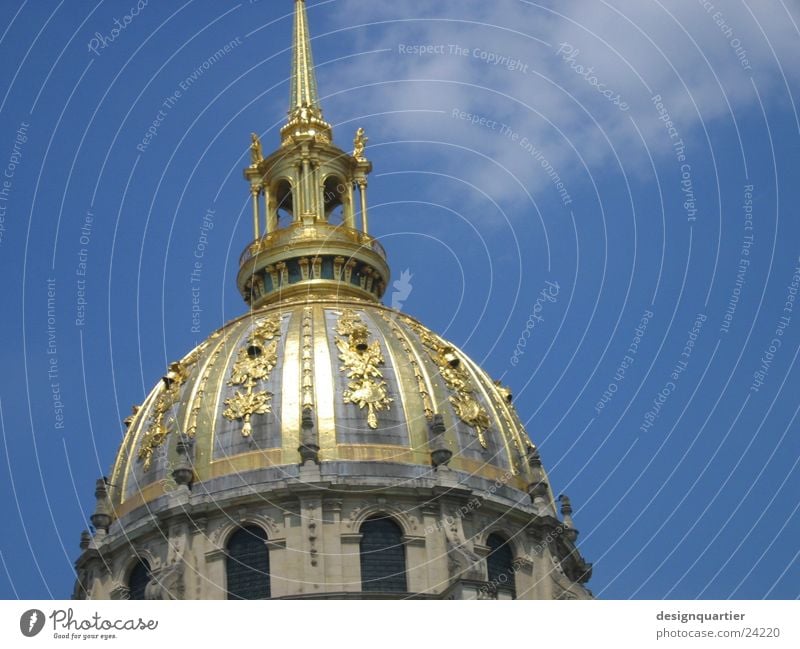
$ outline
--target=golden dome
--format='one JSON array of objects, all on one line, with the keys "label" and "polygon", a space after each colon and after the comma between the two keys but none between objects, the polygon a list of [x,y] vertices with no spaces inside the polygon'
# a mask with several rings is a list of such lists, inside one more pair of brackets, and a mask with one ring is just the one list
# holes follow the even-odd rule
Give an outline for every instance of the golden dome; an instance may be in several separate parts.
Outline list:
[{"label": "golden dome", "polygon": [[265,158],[258,134],[251,134],[251,164],[243,171],[252,195],[254,239],[241,256],[237,285],[251,312],[225,325],[180,361],[174,363],[140,408],[126,422],[129,429],[119,452],[108,487],[110,513],[100,513],[103,524],[109,516],[118,518],[184,484],[221,498],[238,487],[264,485],[269,489],[298,477],[302,463],[318,463],[323,478],[368,484],[395,480],[408,486],[444,465],[480,490],[499,480],[512,502],[531,497],[553,500],[540,461],[510,402],[510,391],[498,385],[466,355],[415,320],[379,303],[389,283],[390,271],[382,245],[369,234],[366,190],[372,165],[364,153],[368,139],[361,128],[357,129],[352,155],[334,145],[319,102],[304,2],[296,2],[290,107],[280,147]]},{"label": "golden dome", "polygon": [[[215,493],[240,486],[296,479],[304,459],[321,463],[322,473],[334,481],[339,474],[368,483],[378,461],[382,477],[396,475],[404,482],[432,476],[437,463],[444,463],[470,481],[500,481],[508,487],[526,491],[532,483],[543,481],[543,474],[536,475],[536,453],[513,408],[508,390],[498,385],[464,353],[410,317],[376,303],[361,300],[311,297],[261,308],[227,324],[180,361],[173,364],[131,419],[111,476],[110,501],[116,518],[175,489],[181,440],[193,440],[192,483],[204,493]],[[393,472],[389,465],[405,466]]]}]

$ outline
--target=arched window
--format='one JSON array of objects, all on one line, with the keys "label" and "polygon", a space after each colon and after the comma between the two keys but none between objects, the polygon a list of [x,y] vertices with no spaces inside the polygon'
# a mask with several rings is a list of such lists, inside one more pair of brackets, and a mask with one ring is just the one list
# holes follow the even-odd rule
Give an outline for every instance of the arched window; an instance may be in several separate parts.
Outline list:
[{"label": "arched window", "polygon": [[150,580],[150,564],[144,559],[139,559],[131,571],[128,580],[129,600],[145,600],[145,589]]},{"label": "arched window", "polygon": [[330,176],[324,181],[323,198],[325,219],[333,225],[339,225],[343,223],[344,219],[343,209],[347,187],[345,182],[334,176]]},{"label": "arched window", "polygon": [[487,558],[487,570],[489,582],[499,591],[505,591],[511,594],[512,598],[516,598],[514,558],[510,542],[498,534],[490,534],[487,541],[490,552]]},{"label": "arched window", "polygon": [[295,206],[292,186],[289,181],[284,179],[280,181],[275,190],[275,209],[279,227],[285,227],[293,222]]},{"label": "arched window", "polygon": [[407,592],[405,550],[402,530],[393,520],[383,517],[374,517],[364,522],[361,527],[360,555],[361,569],[362,591],[369,592]]},{"label": "arched window", "polygon": [[270,597],[269,551],[266,545],[267,536],[262,528],[255,526],[246,526],[233,533],[228,542],[227,547],[226,567],[228,599],[266,599]]}]

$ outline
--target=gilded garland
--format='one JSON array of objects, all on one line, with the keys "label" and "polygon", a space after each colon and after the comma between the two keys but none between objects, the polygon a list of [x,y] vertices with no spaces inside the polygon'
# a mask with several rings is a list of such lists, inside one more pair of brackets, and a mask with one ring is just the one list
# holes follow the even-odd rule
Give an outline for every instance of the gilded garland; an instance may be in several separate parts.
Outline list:
[{"label": "gilded garland", "polygon": [[[146,472],[150,469],[155,450],[163,444],[170,433],[175,427],[175,420],[171,417],[165,420],[167,414],[179,399],[180,389],[188,377],[190,368],[195,365],[212,340],[220,336],[218,332],[211,336],[209,341],[205,341],[181,360],[170,364],[167,374],[162,379],[162,387],[148,420],[148,426],[138,453],[138,457],[143,463],[143,468]],[[126,419],[126,424],[130,425],[133,420],[133,416]],[[194,430],[189,430],[189,435],[194,437]],[[137,406],[134,411],[134,416],[138,410]]]},{"label": "gilded garland", "polygon": [[181,362],[175,362],[171,364],[167,373],[162,379],[161,391],[157,397],[148,421],[148,427],[144,435],[138,454],[139,460],[143,462],[143,469],[147,472],[150,468],[155,450],[163,444],[176,423],[173,418],[166,418],[167,414],[178,400],[181,386],[188,377],[188,366],[196,361],[196,355]]},{"label": "gilded garland", "polygon": [[382,311],[380,313],[381,317],[387,322],[401,346],[406,353],[410,365],[413,370],[419,394],[421,398],[426,419],[432,421],[434,414],[434,407],[430,392],[424,376],[421,370],[420,365],[411,348],[405,334],[397,325],[393,319],[388,316]]},{"label": "gilded garland", "polygon": [[232,421],[243,421],[241,435],[248,438],[252,433],[251,416],[258,414],[265,414],[271,412],[271,401],[273,395],[265,390],[255,390],[258,383],[267,381],[278,360],[278,339],[280,335],[280,316],[275,315],[260,321],[249,337],[246,345],[239,350],[228,385],[242,387],[232,396],[224,401],[226,408],[223,412],[223,416]]},{"label": "gilded garland", "polygon": [[388,396],[388,386],[384,380],[380,367],[384,365],[385,361],[378,341],[369,342],[368,338],[369,334],[366,326],[356,313],[349,309],[344,311],[338,322],[336,344],[340,353],[339,357],[342,362],[341,371],[346,372],[349,383],[343,394],[343,402],[356,405],[361,409],[367,409],[367,424],[372,429],[377,429],[378,424],[377,412],[389,409],[393,399]]},{"label": "gilded garland", "polygon": [[403,321],[416,332],[431,358],[437,366],[442,378],[450,390],[455,392],[449,399],[458,417],[465,423],[473,429],[482,448],[488,448],[487,440],[485,434],[489,427],[489,416],[485,408],[478,402],[469,372],[462,363],[454,348],[448,345],[422,326],[410,319],[404,317]]}]

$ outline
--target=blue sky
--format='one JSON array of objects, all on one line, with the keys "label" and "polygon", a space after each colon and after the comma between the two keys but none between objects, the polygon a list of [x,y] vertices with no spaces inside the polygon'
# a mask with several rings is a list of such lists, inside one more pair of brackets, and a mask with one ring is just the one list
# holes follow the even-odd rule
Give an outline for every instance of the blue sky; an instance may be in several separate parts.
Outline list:
[{"label": "blue sky", "polygon": [[[365,127],[375,171],[370,184],[371,226],[388,250],[395,277],[408,268],[413,288],[402,308],[458,344],[515,391],[517,408],[541,451],[555,490],[572,496],[583,554],[596,564],[591,588],[603,598],[793,598],[797,597],[800,472],[800,378],[794,368],[800,346],[800,308],[793,301],[800,278],[798,69],[800,11],[791,3],[628,0],[552,2],[452,0],[434,3],[327,0],[308,3],[323,106],[340,146],[348,150],[356,127]],[[93,481],[107,472],[123,434],[122,420],[174,360],[245,308],[233,285],[238,256],[250,239],[247,186],[242,177],[251,130],[260,132],[266,151],[275,147],[287,102],[292,2],[148,2],[42,2],[3,2],[0,77],[0,261],[3,279],[0,502],[4,531],[0,544],[0,598],[69,597],[80,532],[93,508]],[[203,245],[200,334],[192,332],[191,268],[198,245]],[[213,228],[204,240],[200,230],[211,209]]]}]

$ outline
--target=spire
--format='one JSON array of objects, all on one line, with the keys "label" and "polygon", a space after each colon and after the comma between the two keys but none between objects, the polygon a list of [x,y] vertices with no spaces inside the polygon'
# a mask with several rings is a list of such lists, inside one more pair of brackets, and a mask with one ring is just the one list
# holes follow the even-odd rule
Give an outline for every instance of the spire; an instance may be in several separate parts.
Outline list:
[{"label": "spire", "polygon": [[291,96],[289,112],[291,113],[305,106],[318,111],[320,107],[309,32],[308,27],[307,14],[304,0],[296,0],[295,7]]},{"label": "spire", "polygon": [[329,143],[332,137],[330,125],[324,121],[319,99],[305,0],[295,0],[294,32],[293,43],[289,120],[281,132],[283,145],[309,138]]}]

